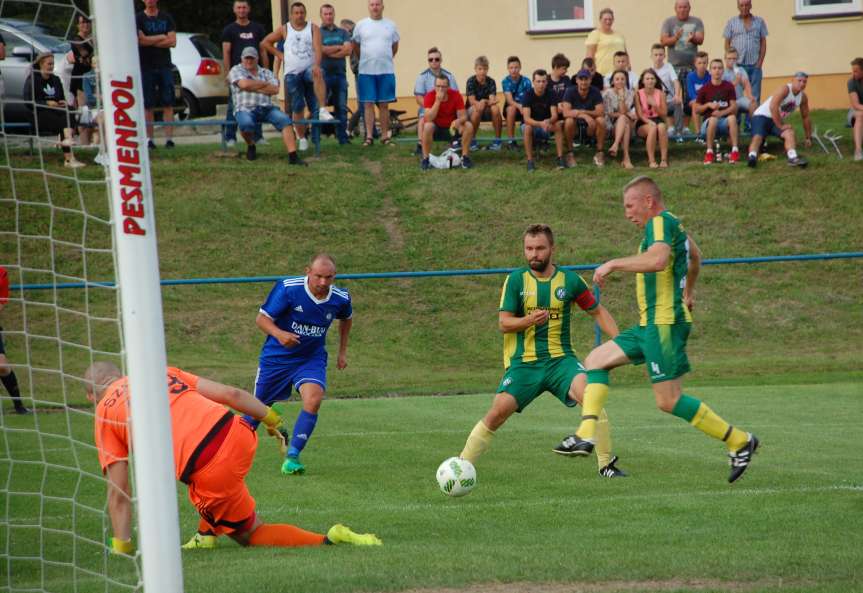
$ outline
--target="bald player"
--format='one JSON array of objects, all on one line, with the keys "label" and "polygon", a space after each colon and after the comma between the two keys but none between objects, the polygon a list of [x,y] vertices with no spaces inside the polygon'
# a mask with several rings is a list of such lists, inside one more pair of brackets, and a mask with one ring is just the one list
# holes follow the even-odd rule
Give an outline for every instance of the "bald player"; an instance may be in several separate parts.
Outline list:
[{"label": "bald player", "polygon": [[[348,291],[334,286],[337,265],[330,255],[319,253],[311,258],[303,277],[289,277],[275,283],[266,301],[260,308],[256,320],[257,327],[267,335],[261,351],[255,387],[255,396],[267,405],[289,398],[294,388],[300,393],[302,407],[289,438],[289,449],[280,470],[285,474],[303,474],[306,468],[300,461],[300,454],[306,445],[316,426],[320,406],[326,390],[326,371],[328,355],[325,347],[327,332],[333,320],[339,319],[339,345],[337,368],[341,370],[347,367],[347,345],[352,322],[352,305]],[[249,417],[250,425],[257,427],[257,421]]]},{"label": "bald player", "polygon": [[[188,486],[189,499],[201,515],[198,532],[183,548],[214,548],[217,535],[225,534],[244,546],[292,547],[344,543],[360,545],[381,545],[380,540],[372,534],[356,534],[343,525],[333,525],[326,535],[310,532],[288,524],[266,524],[256,515],[254,498],[250,495],[244,480],[252,465],[257,445],[256,433],[244,420],[232,413],[231,409],[244,413],[264,423],[270,433],[284,446],[279,415],[245,391],[202,378],[176,368],[168,368],[167,376],[176,478]],[[108,509],[113,530],[111,546],[113,552],[127,554],[134,552],[131,536],[132,509],[128,467],[130,450],[129,383],[116,366],[109,362],[95,362],[85,373],[87,399],[96,403],[95,440],[100,465],[108,480]]]}]

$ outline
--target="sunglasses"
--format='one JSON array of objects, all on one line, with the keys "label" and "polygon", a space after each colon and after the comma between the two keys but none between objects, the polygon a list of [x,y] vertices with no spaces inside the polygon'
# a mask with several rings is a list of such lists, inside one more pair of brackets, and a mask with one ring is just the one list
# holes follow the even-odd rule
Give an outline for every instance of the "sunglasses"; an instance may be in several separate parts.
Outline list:
[{"label": "sunglasses", "polygon": [[431,57],[433,58],[428,58],[428,61],[431,62],[440,62],[441,60],[441,58],[435,58]]}]

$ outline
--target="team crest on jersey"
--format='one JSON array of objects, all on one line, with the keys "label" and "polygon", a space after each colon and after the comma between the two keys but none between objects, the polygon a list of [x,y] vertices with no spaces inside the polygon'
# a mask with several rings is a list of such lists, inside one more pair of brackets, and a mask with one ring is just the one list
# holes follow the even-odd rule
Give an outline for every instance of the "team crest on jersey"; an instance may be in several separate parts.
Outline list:
[{"label": "team crest on jersey", "polygon": [[331,313],[327,313],[326,318],[327,320],[331,320],[332,319],[332,315]]},{"label": "team crest on jersey", "polygon": [[566,290],[564,287],[560,287],[555,290],[555,295],[558,300],[565,301],[567,295]]}]

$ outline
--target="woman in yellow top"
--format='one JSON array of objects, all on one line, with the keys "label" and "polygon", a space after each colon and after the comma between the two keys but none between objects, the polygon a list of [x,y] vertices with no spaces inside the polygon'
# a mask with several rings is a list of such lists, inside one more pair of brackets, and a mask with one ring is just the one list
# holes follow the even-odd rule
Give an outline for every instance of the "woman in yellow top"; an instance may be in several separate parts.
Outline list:
[{"label": "woman in yellow top", "polygon": [[606,76],[614,71],[613,56],[616,51],[626,51],[625,40],[623,36],[613,31],[612,26],[614,22],[614,12],[609,8],[603,8],[599,16],[599,27],[591,32],[585,41],[586,49],[586,57],[594,58],[597,71]]}]

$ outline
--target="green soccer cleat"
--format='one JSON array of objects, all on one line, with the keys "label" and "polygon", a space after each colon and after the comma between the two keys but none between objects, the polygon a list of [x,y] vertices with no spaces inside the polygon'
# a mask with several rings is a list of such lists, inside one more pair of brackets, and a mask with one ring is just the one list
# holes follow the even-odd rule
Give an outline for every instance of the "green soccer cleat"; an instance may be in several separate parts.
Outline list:
[{"label": "green soccer cleat", "polygon": [[305,473],[305,466],[299,462],[299,459],[294,457],[287,457],[281,467],[281,473],[288,475],[301,475]]},{"label": "green soccer cleat", "polygon": [[207,535],[196,533],[187,543],[181,546],[181,548],[186,550],[203,549],[212,549],[216,548],[217,536],[213,535]]},{"label": "green soccer cleat", "polygon": [[340,524],[334,524],[328,531],[326,536],[328,541],[333,544],[340,544],[344,543],[361,546],[379,546],[384,544],[376,535],[370,533],[362,534],[358,534],[354,532],[347,526]]}]

